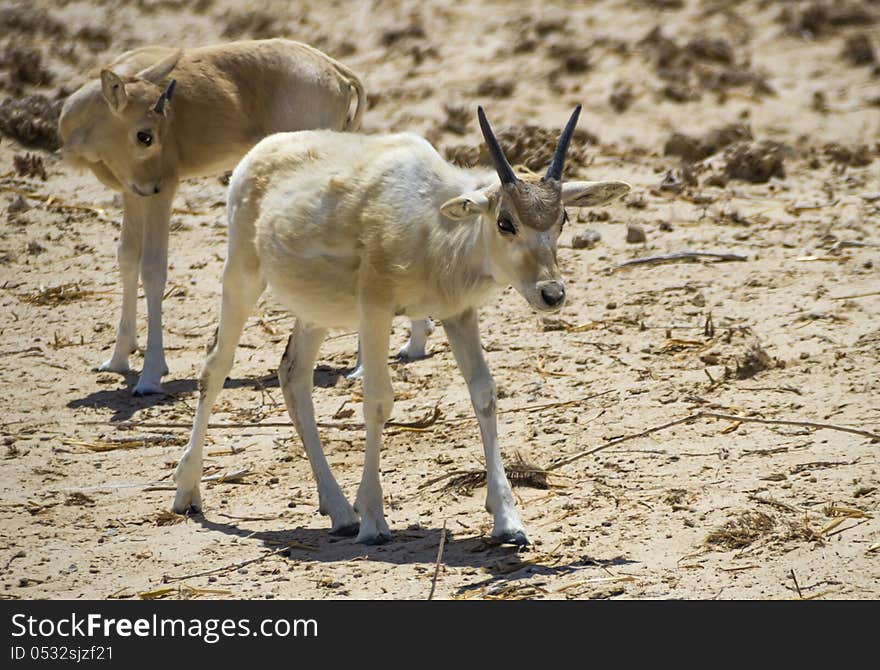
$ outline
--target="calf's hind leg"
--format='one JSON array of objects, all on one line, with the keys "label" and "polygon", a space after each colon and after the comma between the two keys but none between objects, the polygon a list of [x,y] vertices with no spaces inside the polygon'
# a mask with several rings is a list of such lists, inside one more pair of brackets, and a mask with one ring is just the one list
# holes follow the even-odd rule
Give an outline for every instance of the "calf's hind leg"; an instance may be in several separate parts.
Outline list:
[{"label": "calf's hind leg", "polygon": [[306,451],[317,484],[319,499],[319,512],[331,517],[331,534],[348,536],[355,535],[359,529],[358,518],[354,510],[345,497],[333,475],[322,448],[315,419],[312,399],[314,366],[320,346],[326,334],[326,329],[305,323],[298,317],[293,333],[290,337],[278,370],[280,384],[291,419]]}]

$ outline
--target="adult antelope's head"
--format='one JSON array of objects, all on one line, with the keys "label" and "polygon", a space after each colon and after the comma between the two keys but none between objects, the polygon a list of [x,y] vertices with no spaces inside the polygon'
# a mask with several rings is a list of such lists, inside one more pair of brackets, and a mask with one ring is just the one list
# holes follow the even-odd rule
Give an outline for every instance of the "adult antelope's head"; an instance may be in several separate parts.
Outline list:
[{"label": "adult antelope's head", "polygon": [[581,109],[578,104],[561,134],[550,164],[544,176],[515,174],[496,138],[482,108],[478,107],[479,123],[500,182],[473,192],[463,194],[443,204],[440,211],[451,219],[463,219],[479,215],[488,251],[488,264],[493,278],[499,283],[512,285],[538,311],[556,311],[564,305],[565,289],[557,264],[557,241],[566,219],[565,206],[597,206],[629,192],[630,185],[619,181],[588,182],[584,181],[563,182],[563,168],[569,144]]},{"label": "adult antelope's head", "polygon": [[111,187],[145,197],[158,194],[173,175],[167,173],[176,165],[175,149],[170,137],[175,80],[167,78],[180,58],[181,50],[176,50],[161,60],[131,77],[124,78],[108,68],[100,71],[100,91],[95,90],[95,84],[84,87],[83,96],[88,96],[89,103],[75,113],[77,92],[66,104],[58,123],[63,142],[62,153],[68,160],[91,168]]}]

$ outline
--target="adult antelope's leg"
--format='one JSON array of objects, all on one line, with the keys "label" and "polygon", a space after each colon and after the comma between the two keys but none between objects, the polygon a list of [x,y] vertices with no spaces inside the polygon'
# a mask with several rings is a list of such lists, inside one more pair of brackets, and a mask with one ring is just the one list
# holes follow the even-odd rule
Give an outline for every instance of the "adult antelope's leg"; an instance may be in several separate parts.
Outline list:
[{"label": "adult antelope's leg", "polygon": [[223,278],[223,293],[219,326],[210,347],[199,381],[199,399],[190,440],[174,473],[177,489],[172,510],[181,514],[190,510],[199,511],[201,507],[200,490],[199,484],[202,472],[202,451],[207,426],[214,403],[232,366],[235,350],[246,321],[266,285],[260,274],[259,263],[252,243],[244,243],[236,247],[231,240]]},{"label": "adult antelope's leg", "polygon": [[479,423],[486,461],[487,479],[486,509],[495,516],[492,537],[502,542],[520,545],[528,544],[526,533],[516,508],[511,488],[506,476],[497,441],[496,402],[496,391],[494,382],[482,353],[477,316],[475,310],[468,310],[457,317],[443,320],[444,328],[454,355],[467,383],[475,413]]},{"label": "adult antelope's leg", "polygon": [[111,357],[100,365],[98,369],[102,371],[125,372],[129,371],[129,355],[135,351],[137,346],[136,324],[138,275],[143,245],[143,215],[139,197],[125,192],[122,197],[123,201],[123,218],[120,238],[117,250],[117,258],[122,286],[122,302],[121,315],[117,331],[114,349]]},{"label": "adult antelope's leg", "polygon": [[411,331],[410,338],[405,346],[398,351],[397,356],[404,360],[413,360],[426,357],[426,345],[428,336],[434,331],[435,327],[433,322],[430,318],[422,320],[415,320],[411,322]]},{"label": "adult antelope's leg", "polygon": [[361,308],[360,335],[364,370],[363,381],[364,402],[363,409],[366,429],[364,469],[354,508],[360,516],[360,528],[357,541],[366,544],[383,544],[392,538],[384,516],[381,486],[379,476],[379,462],[383,427],[392,410],[394,401],[387,361],[393,310],[384,305],[366,305]]},{"label": "adult antelope's leg", "polygon": [[147,302],[148,329],[147,344],[142,372],[133,392],[135,396],[163,392],[160,378],[168,372],[164,354],[162,323],[162,302],[166,283],[171,205],[176,188],[167,184],[160,194],[141,199],[144,222],[143,229],[143,255],[141,261],[141,275]]},{"label": "adult antelope's leg", "polygon": [[[426,347],[427,337],[434,331],[435,327],[433,320],[429,319],[411,321],[411,334],[407,344],[400,348],[396,355],[400,360],[407,361],[414,360],[426,357]],[[360,338],[358,344],[357,359],[355,367],[351,372],[346,375],[346,379],[360,379],[363,375],[362,350]]]},{"label": "adult antelope's leg", "polygon": [[312,399],[314,366],[320,346],[326,334],[326,329],[304,323],[301,319],[297,319],[294,331],[290,337],[278,371],[280,384],[291,419],[306,451],[317,484],[320,512],[331,517],[331,534],[351,536],[358,532],[358,517],[344,495],[333,475],[322,448],[315,419]]}]

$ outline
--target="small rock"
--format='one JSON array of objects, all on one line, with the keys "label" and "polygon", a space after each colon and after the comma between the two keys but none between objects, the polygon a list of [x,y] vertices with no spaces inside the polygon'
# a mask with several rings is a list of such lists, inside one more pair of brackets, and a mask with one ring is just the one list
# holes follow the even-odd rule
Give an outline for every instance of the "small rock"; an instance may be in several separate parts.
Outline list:
[{"label": "small rock", "polygon": [[7,208],[7,213],[14,214],[24,212],[32,208],[25,198],[21,195],[17,195],[9,204]]},{"label": "small rock", "polygon": [[612,310],[617,308],[618,304],[614,301],[609,301],[606,305],[606,309]]},{"label": "small rock", "polygon": [[626,242],[634,244],[646,242],[646,235],[643,228],[641,226],[634,224],[629,224],[627,227]]},{"label": "small rock", "polygon": [[680,192],[683,187],[682,183],[677,177],[674,172],[675,171],[670,170],[666,174],[659,187],[661,191]]},{"label": "small rock", "polygon": [[590,249],[596,246],[601,240],[601,234],[597,231],[590,229],[575,234],[572,238],[572,249]]}]

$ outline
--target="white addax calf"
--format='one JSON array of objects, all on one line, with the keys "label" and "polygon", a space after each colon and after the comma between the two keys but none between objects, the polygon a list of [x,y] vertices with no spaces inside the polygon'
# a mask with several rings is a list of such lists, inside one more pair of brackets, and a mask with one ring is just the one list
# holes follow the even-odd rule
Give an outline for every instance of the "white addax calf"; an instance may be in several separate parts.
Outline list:
[{"label": "white addax calf", "polygon": [[162,301],[166,279],[169,224],[173,198],[181,178],[216,174],[233,167],[252,146],[270,133],[318,128],[357,130],[366,102],[363,84],[351,70],[312,47],[286,39],[269,39],[187,49],[150,46],[126,52],[101,72],[100,78],[86,83],[66,100],[58,123],[63,155],[71,164],[90,169],[103,184],[122,193],[123,221],[117,254],[123,290],[121,318],[112,355],[99,369],[127,373],[130,355],[136,348],[136,312],[138,271],[142,279],[147,302],[148,334],[143,368],[134,395],[161,392],[161,377],[167,373],[162,333]]},{"label": "white addax calf", "polygon": [[[414,318],[439,317],[467,384],[480,428],[487,466],[487,508],[494,516],[493,538],[520,545],[528,542],[505,472],[497,441],[495,386],[481,350],[476,309],[498,287],[512,285],[537,312],[554,312],[563,306],[566,291],[557,266],[557,243],[564,221],[564,205],[596,206],[628,192],[628,184],[618,181],[562,183],[564,158],[581,107],[576,108],[563,132],[545,176],[514,174],[480,108],[479,119],[496,171],[460,169],[447,163],[425,139],[412,134],[368,136],[319,131],[277,134],[260,142],[234,170],[228,195],[229,251],[224,274],[219,330],[200,379],[200,394],[191,439],[174,473],[177,489],[173,509],[179,513],[199,509],[203,443],[212,407],[232,364],[234,351],[249,313],[267,285],[298,319],[280,363],[279,376],[288,411],[306,450],[317,483],[320,511],[331,516],[333,533],[357,535],[357,541],[369,544],[390,540],[379,477],[381,431],[392,410],[393,394],[386,359],[392,320],[398,313]],[[357,326],[362,343],[364,375],[365,464],[354,507],[347,500],[331,472],[321,446],[312,404],[313,365],[328,328]]]}]

